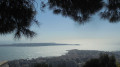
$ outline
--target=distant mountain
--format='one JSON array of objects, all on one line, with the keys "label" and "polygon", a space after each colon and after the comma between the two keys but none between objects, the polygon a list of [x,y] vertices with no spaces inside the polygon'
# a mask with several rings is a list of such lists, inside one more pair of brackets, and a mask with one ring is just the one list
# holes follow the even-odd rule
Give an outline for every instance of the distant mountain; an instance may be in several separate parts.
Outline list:
[{"label": "distant mountain", "polygon": [[18,43],[14,44],[8,44],[0,45],[0,47],[3,46],[22,46],[20,47],[25,46],[51,46],[64,45],[80,45],[78,44],[65,44],[53,43]]}]

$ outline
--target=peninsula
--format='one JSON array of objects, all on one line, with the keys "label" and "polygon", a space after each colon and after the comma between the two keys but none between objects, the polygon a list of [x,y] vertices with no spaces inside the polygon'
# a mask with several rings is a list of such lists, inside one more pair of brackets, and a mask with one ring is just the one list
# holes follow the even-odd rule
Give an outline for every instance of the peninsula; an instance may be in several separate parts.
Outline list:
[{"label": "peninsula", "polygon": [[34,46],[54,46],[67,45],[80,45],[78,44],[66,44],[54,43],[18,43],[14,44],[4,44],[0,45],[0,47],[5,46],[11,46],[22,47],[27,46],[25,47]]}]

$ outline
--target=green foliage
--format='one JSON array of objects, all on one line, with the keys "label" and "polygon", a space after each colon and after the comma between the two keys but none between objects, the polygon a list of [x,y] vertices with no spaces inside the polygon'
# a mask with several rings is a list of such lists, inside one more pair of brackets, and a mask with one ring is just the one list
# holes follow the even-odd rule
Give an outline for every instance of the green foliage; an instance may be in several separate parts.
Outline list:
[{"label": "green foliage", "polygon": [[117,67],[120,67],[120,64],[118,62],[116,63]]},{"label": "green foliage", "polygon": [[108,56],[108,54],[103,54],[97,59],[92,59],[86,62],[84,66],[82,67],[118,67],[116,65],[116,61],[114,56]]}]

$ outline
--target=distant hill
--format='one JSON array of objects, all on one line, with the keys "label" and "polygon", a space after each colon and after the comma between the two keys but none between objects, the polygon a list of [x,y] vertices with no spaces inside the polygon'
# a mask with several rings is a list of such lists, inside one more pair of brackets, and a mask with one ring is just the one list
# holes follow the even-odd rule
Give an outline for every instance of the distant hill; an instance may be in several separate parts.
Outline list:
[{"label": "distant hill", "polygon": [[14,44],[6,44],[0,45],[0,47],[3,46],[19,46],[17,47],[22,46],[20,47],[25,46],[51,46],[64,45],[80,45],[78,44],[65,44],[53,43],[18,43]]}]

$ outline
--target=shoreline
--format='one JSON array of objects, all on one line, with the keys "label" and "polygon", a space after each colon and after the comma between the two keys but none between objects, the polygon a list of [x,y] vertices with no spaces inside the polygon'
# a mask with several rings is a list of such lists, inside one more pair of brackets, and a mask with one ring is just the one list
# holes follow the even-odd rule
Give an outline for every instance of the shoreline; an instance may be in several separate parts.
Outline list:
[{"label": "shoreline", "polygon": [[0,63],[0,67],[9,67],[8,61],[3,61],[1,62]]},{"label": "shoreline", "polygon": [[43,62],[52,64],[53,65],[57,65],[55,64],[62,63],[63,61],[74,64],[72,65],[70,66],[73,66],[74,65],[74,67],[77,67],[75,66],[77,64],[81,64],[81,65],[90,59],[94,58],[98,58],[101,53],[107,53],[109,55],[113,55],[114,54],[118,62],[120,63],[120,51],[110,52],[101,51],[95,50],[79,50],[75,49],[73,50],[69,50],[68,53],[67,53],[64,55],[59,56],[55,57],[41,57],[29,59],[23,59],[8,61],[8,62],[11,67],[16,67],[13,65],[17,65],[22,67],[22,66],[26,65],[28,67],[33,64],[38,63],[43,63]]},{"label": "shoreline", "polygon": [[120,56],[120,51],[108,51],[96,50],[83,50],[73,49],[71,50],[65,50],[68,52],[64,54],[59,56],[46,56],[44,57],[44,56],[33,58],[27,58],[19,59],[7,60],[0,61],[1,62],[8,61],[21,60],[25,59],[26,60],[30,60],[39,58],[49,58],[58,57],[65,56],[69,54],[75,53],[80,51],[81,52],[89,52],[87,53],[95,52],[108,53],[119,53]]}]

